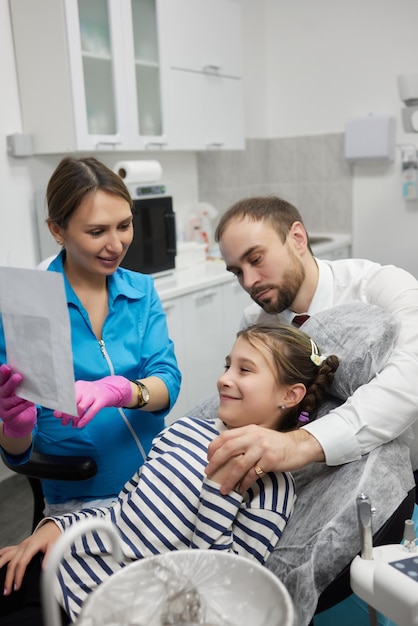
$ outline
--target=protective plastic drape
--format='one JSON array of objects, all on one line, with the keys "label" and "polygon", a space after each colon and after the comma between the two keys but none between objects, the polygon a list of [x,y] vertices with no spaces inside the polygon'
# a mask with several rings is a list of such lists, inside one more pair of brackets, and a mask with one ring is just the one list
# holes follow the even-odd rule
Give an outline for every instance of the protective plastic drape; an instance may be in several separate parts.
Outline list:
[{"label": "protective plastic drape", "polygon": [[239,626],[246,624],[253,626],[293,626],[293,609],[289,594],[277,578],[260,565],[242,557],[210,551],[191,550],[174,552],[142,560],[130,565],[113,576],[89,597],[77,622],[77,626],[166,626],[170,625]]}]

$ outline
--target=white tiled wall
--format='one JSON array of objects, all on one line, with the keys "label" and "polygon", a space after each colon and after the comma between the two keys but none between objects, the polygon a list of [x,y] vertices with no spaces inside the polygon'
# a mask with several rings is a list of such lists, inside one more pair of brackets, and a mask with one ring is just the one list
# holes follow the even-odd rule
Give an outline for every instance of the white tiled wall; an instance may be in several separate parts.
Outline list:
[{"label": "white tiled wall", "polygon": [[247,139],[245,151],[198,152],[197,157],[199,200],[212,203],[222,213],[236,201],[249,196],[276,194],[291,202],[300,210],[308,231],[352,233],[352,172],[343,155],[344,134],[340,133],[331,134],[272,139]]}]

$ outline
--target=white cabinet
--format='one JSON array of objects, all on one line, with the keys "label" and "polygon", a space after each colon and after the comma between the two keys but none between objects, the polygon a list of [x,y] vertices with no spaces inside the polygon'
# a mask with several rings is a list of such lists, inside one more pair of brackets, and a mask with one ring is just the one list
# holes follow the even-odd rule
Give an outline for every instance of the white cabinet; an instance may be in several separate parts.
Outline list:
[{"label": "white cabinet", "polygon": [[164,149],[203,149],[209,147],[244,148],[243,105],[241,82],[241,25],[239,0],[9,0],[24,132],[32,135],[35,154],[46,154],[82,151],[134,151]]},{"label": "white cabinet", "polygon": [[170,100],[170,107],[167,111],[167,131],[173,146],[182,150],[241,149],[245,148],[243,110],[241,80],[231,79],[215,73],[197,73],[173,70],[167,77],[167,90]]},{"label": "white cabinet", "polygon": [[205,287],[197,283],[188,293],[166,299],[162,296],[162,303],[167,315],[167,322],[170,336],[174,343],[178,364],[183,376],[180,394],[176,404],[166,421],[170,423],[184,415],[204,397],[216,391],[216,381],[224,370],[225,358],[233,345],[244,309],[251,301],[249,297],[232,277],[220,275],[218,283]]},{"label": "white cabinet", "polygon": [[165,97],[169,103],[167,110],[167,131],[171,141],[178,149],[244,149],[244,124],[242,82],[241,8],[239,0],[158,0],[159,15],[158,19],[161,42],[161,56],[164,75]]},{"label": "white cabinet", "polygon": [[226,355],[231,348],[236,338],[236,335],[240,327],[240,323],[243,316],[244,309],[254,302],[238,283],[236,277],[232,281],[222,285],[223,313],[223,344]]},{"label": "white cabinet", "polygon": [[185,351],[186,347],[184,339],[183,312],[182,297],[165,300],[162,303],[163,307],[166,314],[169,333],[170,337],[174,342],[175,352],[179,368],[183,377],[179,395],[174,408],[166,420],[167,424],[171,423],[174,419],[183,416],[191,406],[188,401],[187,382],[185,375],[185,368],[186,364],[185,355]]},{"label": "white cabinet", "polygon": [[209,287],[184,296],[182,303],[183,309],[184,331],[183,339],[185,354],[185,373],[188,403],[190,408],[206,395],[216,390],[216,381],[222,371],[225,355],[223,351],[222,330],[223,320],[222,292],[220,287]]},{"label": "white cabinet", "polygon": [[117,0],[122,12],[122,29],[125,40],[126,51],[125,55],[126,67],[126,75],[125,79],[127,111],[128,118],[126,131],[128,148],[137,149],[153,149],[167,147],[163,109],[159,48],[159,38],[156,11],[156,0]]},{"label": "white cabinet", "polygon": [[241,0],[158,0],[159,22],[159,28],[161,32],[164,54],[170,58],[170,67],[181,70],[200,72],[207,70],[218,71],[223,75],[233,77],[242,77],[241,38]]},{"label": "white cabinet", "polygon": [[33,135],[35,153],[42,154],[76,151],[119,150],[132,150],[165,145],[160,82],[159,52],[155,0],[38,0],[31,2],[24,0],[10,0],[10,6],[24,131]]},{"label": "white cabinet", "polygon": [[198,290],[178,298],[163,301],[163,306],[167,314],[167,322],[170,336],[174,342],[177,359],[182,375],[182,384],[180,394],[175,406],[166,421],[170,423],[182,416],[202,398],[216,391],[216,381],[222,371],[226,354],[223,349],[223,331],[222,322],[223,316],[222,293],[221,286],[215,286]]}]

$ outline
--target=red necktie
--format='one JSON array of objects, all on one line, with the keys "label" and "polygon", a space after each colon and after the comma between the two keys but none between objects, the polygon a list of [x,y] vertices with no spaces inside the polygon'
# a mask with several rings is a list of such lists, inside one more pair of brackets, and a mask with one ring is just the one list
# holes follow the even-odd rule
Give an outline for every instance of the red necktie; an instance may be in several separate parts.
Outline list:
[{"label": "red necktie", "polygon": [[292,320],[292,325],[299,327],[303,324],[308,320],[310,316],[306,314],[302,315],[296,315]]}]

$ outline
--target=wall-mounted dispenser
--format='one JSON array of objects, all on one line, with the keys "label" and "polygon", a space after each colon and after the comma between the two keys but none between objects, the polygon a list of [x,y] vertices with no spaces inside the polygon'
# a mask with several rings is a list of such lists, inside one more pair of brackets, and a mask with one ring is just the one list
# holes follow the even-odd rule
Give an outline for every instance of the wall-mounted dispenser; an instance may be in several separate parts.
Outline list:
[{"label": "wall-mounted dispenser", "polygon": [[7,142],[7,152],[10,156],[17,157],[25,157],[34,155],[33,146],[33,139],[32,135],[28,134],[20,133],[16,133],[6,136]]},{"label": "wall-mounted dispenser", "polygon": [[395,117],[384,114],[369,114],[369,115],[347,121],[345,132],[345,138],[344,147],[346,159],[353,162],[390,162],[394,160],[395,156]]},{"label": "wall-mounted dispenser", "polygon": [[402,194],[404,199],[409,200],[414,200],[418,198],[418,160],[416,147],[412,145],[401,146],[402,156]]},{"label": "wall-mounted dispenser", "polygon": [[[418,73],[403,74],[398,76],[398,87],[400,98],[406,105],[402,110],[402,118],[403,128],[406,133],[418,133]],[[415,145],[411,144],[409,145],[401,145],[402,163],[402,195],[405,200],[418,200],[418,166],[417,149]]]},{"label": "wall-mounted dispenser", "polygon": [[418,132],[418,73],[411,73],[398,76],[398,86],[400,98],[407,105],[402,110],[402,117],[403,127],[405,132]]}]

